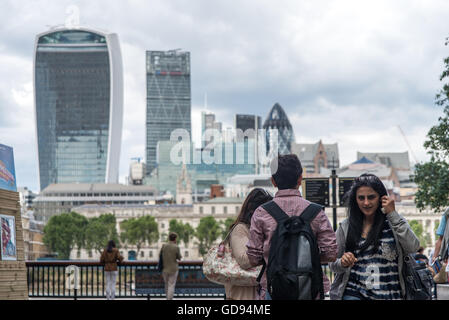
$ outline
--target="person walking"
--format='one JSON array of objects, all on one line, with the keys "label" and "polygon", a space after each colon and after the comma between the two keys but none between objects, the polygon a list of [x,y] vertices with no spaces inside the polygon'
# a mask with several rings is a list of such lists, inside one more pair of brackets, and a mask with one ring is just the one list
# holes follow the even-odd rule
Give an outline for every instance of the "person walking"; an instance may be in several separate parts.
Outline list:
[{"label": "person walking", "polygon": [[[289,216],[300,216],[310,204],[310,201],[305,200],[301,195],[298,187],[301,186],[303,170],[300,161],[296,155],[292,154],[278,156],[272,161],[270,167],[272,176],[271,181],[274,187],[278,188],[273,201]],[[272,237],[277,226],[276,220],[261,206],[256,209],[251,220],[249,241],[247,245],[247,255],[252,266],[257,266],[265,263],[267,267],[262,276],[260,283],[261,287],[256,299],[272,299],[267,290],[267,271]],[[321,210],[310,223],[311,228],[315,236],[318,247],[321,263],[333,262],[336,258],[337,250],[336,235],[326,214]],[[330,283],[325,273],[322,274],[324,292],[329,291]]]},{"label": "person walking", "polygon": [[330,300],[400,300],[405,296],[405,283],[402,273],[404,256],[416,252],[419,246],[419,240],[413,232],[406,220],[396,212],[394,200],[388,196],[387,190],[380,179],[372,174],[361,174],[354,182],[347,195],[348,214],[349,218],[340,223],[337,233],[338,253],[336,261],[329,264],[330,268],[336,275],[335,279],[331,286],[330,295]]},{"label": "person walking", "polygon": [[175,287],[179,270],[178,261],[180,261],[182,257],[181,258],[180,250],[176,243],[177,241],[177,234],[173,232],[169,234],[169,239],[168,243],[164,244],[161,249],[163,265],[162,275],[164,280],[166,299],[171,300],[173,299]]},{"label": "person walking", "polygon": [[[255,210],[261,205],[269,201],[273,198],[267,191],[262,188],[254,188],[248,195],[242,205],[239,215],[230,227],[229,244],[232,254],[232,255],[242,269],[246,269],[251,268],[251,264],[247,255],[245,246],[249,239],[249,232],[252,216]],[[238,286],[227,283],[223,286],[225,287],[226,299],[233,300],[255,300],[259,286]]]},{"label": "person walking", "polygon": [[118,272],[118,267],[117,263],[122,262],[124,258],[120,254],[113,240],[110,240],[107,245],[107,246],[102,253],[100,259],[100,263],[104,264],[104,272],[106,280],[106,296],[107,300],[111,300],[115,299],[115,294],[116,280]]},{"label": "person walking", "polygon": [[434,249],[430,259],[430,264],[435,275],[434,280],[435,284],[443,284],[448,283],[448,277],[447,268],[449,252],[449,225],[447,222],[449,215],[449,208],[447,208],[443,214],[442,214],[438,228],[436,231],[436,235],[438,236],[438,240],[436,241]]},{"label": "person walking", "polygon": [[439,259],[442,261],[446,261],[448,257],[449,250],[448,246],[449,240],[449,224],[447,224],[447,220],[449,216],[449,209],[448,207],[442,215],[436,234],[439,237],[435,244],[435,249],[431,259],[432,263]]}]

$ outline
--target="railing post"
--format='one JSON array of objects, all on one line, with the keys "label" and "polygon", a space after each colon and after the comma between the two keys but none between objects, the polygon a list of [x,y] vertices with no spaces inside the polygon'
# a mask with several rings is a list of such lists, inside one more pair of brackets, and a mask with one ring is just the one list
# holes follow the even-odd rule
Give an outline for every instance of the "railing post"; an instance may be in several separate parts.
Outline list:
[{"label": "railing post", "polygon": [[337,203],[336,198],[337,200],[336,193],[337,193],[336,178],[337,178],[336,171],[335,169],[332,169],[332,176],[331,174],[332,180],[332,198],[333,218],[333,227],[334,233],[337,229]]}]

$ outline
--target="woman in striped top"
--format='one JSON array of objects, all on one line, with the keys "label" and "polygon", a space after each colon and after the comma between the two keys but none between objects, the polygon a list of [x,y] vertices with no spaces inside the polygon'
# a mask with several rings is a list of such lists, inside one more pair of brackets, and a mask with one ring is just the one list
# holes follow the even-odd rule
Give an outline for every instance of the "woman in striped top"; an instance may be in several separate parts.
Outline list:
[{"label": "woman in striped top", "polygon": [[405,219],[396,212],[394,200],[388,197],[386,188],[377,176],[370,174],[363,174],[355,180],[347,196],[349,218],[342,222],[337,231],[338,259],[330,265],[331,270],[337,274],[331,288],[330,295],[331,299],[356,300],[385,300],[402,299],[405,293],[405,284],[402,274],[403,259],[404,255],[415,252],[419,246],[419,242]]}]

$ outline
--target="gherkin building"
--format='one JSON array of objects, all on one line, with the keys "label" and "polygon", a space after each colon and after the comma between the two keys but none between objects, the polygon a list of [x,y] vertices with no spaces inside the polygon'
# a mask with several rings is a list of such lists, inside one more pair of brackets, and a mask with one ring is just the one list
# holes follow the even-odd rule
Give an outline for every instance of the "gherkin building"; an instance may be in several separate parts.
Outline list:
[{"label": "gherkin building", "polygon": [[[267,117],[264,123],[263,128],[265,131],[267,154],[274,153],[272,152],[282,155],[291,153],[291,144],[295,141],[293,129],[289,120],[285,112],[281,106],[277,102],[269,112]],[[277,130],[278,139],[276,145],[275,134],[274,130]],[[277,152],[275,151],[277,146]]]}]

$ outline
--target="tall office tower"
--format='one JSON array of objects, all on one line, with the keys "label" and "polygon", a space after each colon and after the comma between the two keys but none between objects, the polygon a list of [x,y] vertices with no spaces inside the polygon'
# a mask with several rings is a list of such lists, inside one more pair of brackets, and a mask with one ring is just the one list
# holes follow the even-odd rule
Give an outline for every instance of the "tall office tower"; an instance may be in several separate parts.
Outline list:
[{"label": "tall office tower", "polygon": [[170,136],[173,130],[178,129],[185,129],[189,134],[191,142],[191,99],[190,76],[190,53],[177,50],[167,51],[146,51],[146,58],[147,92],[146,130],[146,157],[147,175],[151,174],[152,170],[156,167],[156,154],[158,141],[170,140]]},{"label": "tall office tower", "polygon": [[266,137],[267,155],[273,152],[276,153],[275,146],[276,143],[275,138],[273,131],[277,129],[278,138],[277,145],[278,150],[277,153],[282,155],[291,153],[291,144],[295,142],[294,133],[291,125],[285,112],[281,106],[277,102],[272,108],[269,113],[264,123],[263,127],[266,131]]},{"label": "tall office tower", "polygon": [[[234,125],[236,129],[240,129],[244,132],[248,129],[253,129],[257,133],[257,129],[262,129],[261,121],[261,117],[260,116],[244,114],[236,114],[234,118]],[[253,138],[252,135],[251,138]]]},{"label": "tall office tower", "polygon": [[207,113],[203,111],[201,115],[202,119],[202,125],[201,129],[202,135],[202,141],[201,139],[202,147],[204,148],[212,142],[213,142],[213,137],[211,136],[207,139],[203,140],[203,135],[205,139],[206,137],[204,136],[206,130],[214,129],[218,131],[221,135],[222,131],[222,123],[220,122],[216,122],[215,119],[215,114],[211,113]]},{"label": "tall office tower", "polygon": [[253,133],[247,131],[247,136],[244,135],[245,139],[249,138],[251,139],[255,139],[255,144],[254,142],[255,147],[254,151],[255,163],[255,174],[259,174],[259,146],[259,142],[258,129],[262,129],[261,118],[260,116],[245,114],[236,114],[234,118],[234,125],[237,131],[238,129],[242,130],[243,134],[249,129],[255,130]]},{"label": "tall office tower", "polygon": [[123,109],[123,77],[121,51],[117,34],[79,27],[75,29],[63,28],[54,28],[36,36],[34,62],[34,86],[40,186],[41,190],[53,183],[118,183],[120,150],[121,144]]}]

